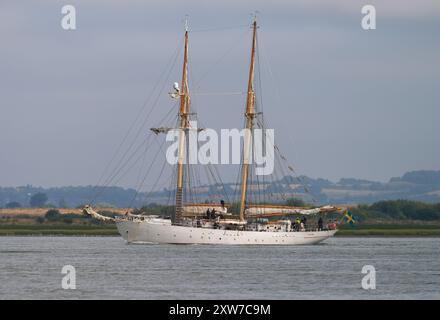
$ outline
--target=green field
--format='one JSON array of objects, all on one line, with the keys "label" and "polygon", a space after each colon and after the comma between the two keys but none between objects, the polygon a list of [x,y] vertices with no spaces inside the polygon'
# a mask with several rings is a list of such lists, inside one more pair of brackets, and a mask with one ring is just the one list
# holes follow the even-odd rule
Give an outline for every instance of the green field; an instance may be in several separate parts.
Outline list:
[{"label": "green field", "polygon": [[353,227],[345,225],[342,225],[336,236],[408,236],[421,237],[440,236],[440,225],[432,224],[421,225],[419,224],[382,224],[360,225],[360,224]]}]

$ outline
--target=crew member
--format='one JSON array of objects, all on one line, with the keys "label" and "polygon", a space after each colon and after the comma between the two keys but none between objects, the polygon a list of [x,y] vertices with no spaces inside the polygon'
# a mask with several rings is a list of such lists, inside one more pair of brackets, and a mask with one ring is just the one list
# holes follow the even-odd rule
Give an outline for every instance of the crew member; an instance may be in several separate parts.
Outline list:
[{"label": "crew member", "polygon": [[321,216],[318,221],[318,231],[322,231],[323,227],[323,220]]}]

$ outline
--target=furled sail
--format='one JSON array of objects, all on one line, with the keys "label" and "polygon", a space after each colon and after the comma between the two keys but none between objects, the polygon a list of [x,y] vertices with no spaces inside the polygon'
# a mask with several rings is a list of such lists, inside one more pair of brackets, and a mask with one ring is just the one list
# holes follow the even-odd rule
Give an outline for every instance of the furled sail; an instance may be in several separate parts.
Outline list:
[{"label": "furled sail", "polygon": [[86,215],[90,216],[98,220],[105,221],[115,221],[115,219],[113,218],[104,216],[95,211],[94,211],[92,207],[88,205],[86,205],[83,209],[83,213]]},{"label": "furled sail", "polygon": [[271,215],[287,215],[292,214],[311,215],[321,213],[325,213],[339,211],[340,208],[332,206],[326,206],[315,208],[292,207],[286,206],[267,205],[263,205],[259,206],[255,205],[250,207],[246,209],[246,216]]}]

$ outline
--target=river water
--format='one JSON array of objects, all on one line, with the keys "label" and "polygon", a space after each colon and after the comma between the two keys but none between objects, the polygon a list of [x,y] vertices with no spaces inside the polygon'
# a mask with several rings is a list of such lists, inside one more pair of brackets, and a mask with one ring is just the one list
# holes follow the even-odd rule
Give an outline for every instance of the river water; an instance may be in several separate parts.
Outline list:
[{"label": "river water", "polygon": [[[416,299],[440,299],[440,238],[333,238],[320,245],[304,246],[259,246],[145,245],[127,245],[120,237],[0,237],[0,299]],[[63,290],[61,269],[64,265],[74,265],[76,276],[76,290]],[[365,264],[375,267],[376,289],[364,290],[360,284],[364,275],[360,272]]]}]

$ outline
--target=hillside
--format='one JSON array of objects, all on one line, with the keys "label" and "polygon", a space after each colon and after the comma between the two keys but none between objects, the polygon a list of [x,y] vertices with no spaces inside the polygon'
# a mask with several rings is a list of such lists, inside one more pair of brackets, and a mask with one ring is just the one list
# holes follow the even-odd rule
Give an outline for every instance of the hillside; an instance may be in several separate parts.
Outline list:
[{"label": "hillside", "polygon": [[[393,177],[386,183],[350,178],[344,178],[337,182],[333,182],[325,179],[314,179],[304,176],[298,178],[286,177],[273,183],[259,184],[265,189],[267,194],[271,194],[271,202],[283,202],[289,198],[301,198],[308,202],[313,200],[317,203],[324,204],[330,203],[337,204],[355,204],[360,203],[369,204],[383,200],[389,200],[402,199],[429,202],[440,202],[440,171],[421,170],[406,173],[401,177]],[[47,188],[36,187],[28,185],[19,187],[0,187],[0,207],[18,206],[23,207],[29,207],[31,196],[40,193],[46,194],[48,199],[45,203],[47,207],[77,207],[89,202],[93,195],[100,194],[96,202],[102,206],[127,207],[133,206],[138,207],[151,203],[162,204],[169,204],[173,197],[173,191],[165,189],[149,194],[148,199],[146,193],[140,193],[132,204],[136,191],[133,189],[126,189],[118,187],[97,188],[90,186]],[[220,199],[225,198],[234,199],[236,185],[229,183],[223,185],[208,185],[193,191],[199,194],[201,198]],[[304,184],[310,192],[304,191]]]}]

